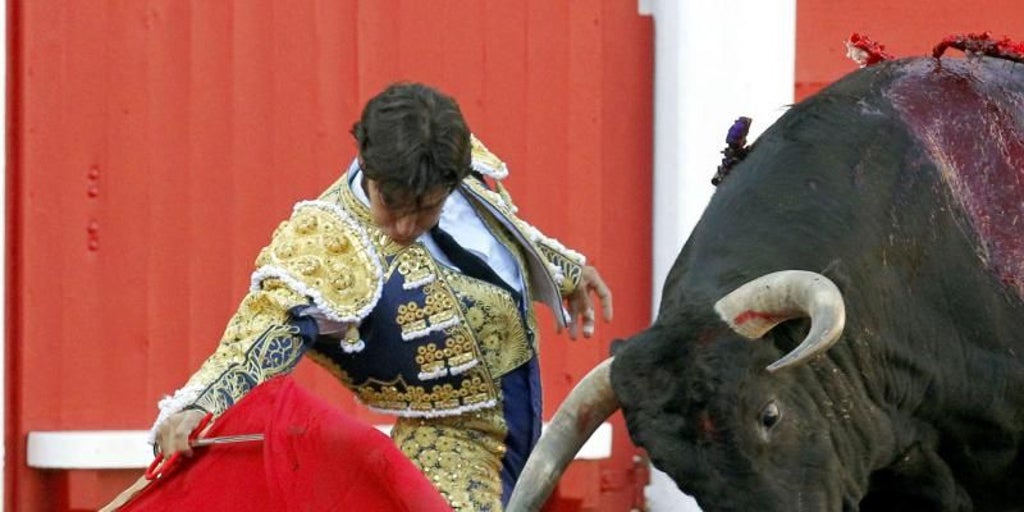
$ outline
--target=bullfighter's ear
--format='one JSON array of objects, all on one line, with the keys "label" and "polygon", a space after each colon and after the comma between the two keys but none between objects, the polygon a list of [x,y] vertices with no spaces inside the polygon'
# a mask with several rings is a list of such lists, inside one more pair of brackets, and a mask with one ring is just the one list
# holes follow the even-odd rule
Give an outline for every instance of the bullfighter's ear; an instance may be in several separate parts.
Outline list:
[{"label": "bullfighter's ear", "polygon": [[626,341],[620,338],[616,338],[610,343],[609,350],[609,355],[613,357],[617,355],[618,351],[624,346],[625,342]]}]

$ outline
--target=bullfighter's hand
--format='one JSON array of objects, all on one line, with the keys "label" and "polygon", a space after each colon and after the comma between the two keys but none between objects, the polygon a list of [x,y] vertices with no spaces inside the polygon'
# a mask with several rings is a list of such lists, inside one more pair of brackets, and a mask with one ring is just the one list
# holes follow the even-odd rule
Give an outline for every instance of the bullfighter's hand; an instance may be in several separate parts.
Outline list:
[{"label": "bullfighter's hand", "polygon": [[600,302],[602,310],[602,317],[605,322],[611,322],[613,315],[612,293],[601,277],[596,268],[587,265],[583,269],[579,284],[572,294],[567,299],[571,321],[568,328],[570,338],[576,340],[581,330],[584,337],[589,338],[593,335],[595,328],[595,313],[592,292]]},{"label": "bullfighter's hand", "polygon": [[189,436],[206,414],[204,410],[194,409],[186,409],[169,416],[158,428],[156,438],[159,449],[166,457],[179,452],[186,456],[192,456],[192,449],[189,442]]}]

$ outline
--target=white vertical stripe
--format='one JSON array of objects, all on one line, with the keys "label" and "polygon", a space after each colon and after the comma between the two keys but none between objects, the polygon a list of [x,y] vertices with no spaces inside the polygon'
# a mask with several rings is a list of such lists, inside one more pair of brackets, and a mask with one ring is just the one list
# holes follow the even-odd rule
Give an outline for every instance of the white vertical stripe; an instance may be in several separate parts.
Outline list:
[{"label": "white vertical stripe", "polygon": [[[676,257],[698,220],[714,190],[710,182],[721,159],[727,131],[737,116],[753,117],[748,143],[779,117],[792,102],[795,77],[795,0],[638,0],[639,13],[654,16],[655,45],[653,229],[652,312],[657,312],[663,283]],[[694,511],[699,509],[692,499],[678,492],[673,482],[655,469],[646,494],[651,511]]]},{"label": "white vertical stripe", "polygon": [[722,0],[715,2],[696,0],[641,0],[641,7],[647,7],[654,17],[655,33],[653,271],[652,303],[659,304],[662,283],[683,244],[696,224],[714,189],[710,182],[721,159],[727,131],[737,116],[753,117],[748,143],[779,117],[793,100],[795,40],[795,0]]}]

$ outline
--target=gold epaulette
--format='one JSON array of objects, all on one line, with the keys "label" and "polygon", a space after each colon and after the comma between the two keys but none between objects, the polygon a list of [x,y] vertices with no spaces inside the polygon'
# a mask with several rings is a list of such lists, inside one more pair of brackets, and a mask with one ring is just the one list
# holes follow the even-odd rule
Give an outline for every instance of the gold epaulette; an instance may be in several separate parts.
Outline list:
[{"label": "gold epaulette", "polygon": [[496,180],[502,180],[508,176],[508,170],[504,162],[496,155],[488,150],[484,144],[477,138],[471,134],[472,160],[472,166],[474,170],[486,176]]},{"label": "gold epaulette", "polygon": [[317,200],[299,202],[294,208],[292,216],[275,230],[271,243],[262,250],[256,262],[257,269],[252,276],[252,289],[257,290],[265,279],[276,278],[293,290],[310,298],[328,318],[340,322],[357,322],[368,315],[380,298],[383,276],[382,264],[365,230],[346,212],[335,203]]}]

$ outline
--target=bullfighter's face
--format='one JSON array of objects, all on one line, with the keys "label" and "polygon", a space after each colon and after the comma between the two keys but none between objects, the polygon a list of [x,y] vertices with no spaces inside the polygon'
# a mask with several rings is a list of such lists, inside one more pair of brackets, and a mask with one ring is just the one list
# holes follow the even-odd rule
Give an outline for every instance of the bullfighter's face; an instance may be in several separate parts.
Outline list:
[{"label": "bullfighter's face", "polygon": [[431,228],[438,223],[444,204],[450,193],[449,189],[443,188],[427,192],[421,196],[409,194],[400,194],[396,197],[385,197],[374,180],[367,179],[365,182],[373,221],[392,241],[403,246],[409,245]]}]

